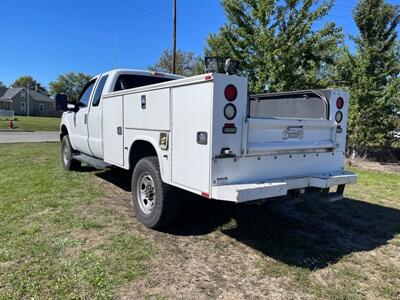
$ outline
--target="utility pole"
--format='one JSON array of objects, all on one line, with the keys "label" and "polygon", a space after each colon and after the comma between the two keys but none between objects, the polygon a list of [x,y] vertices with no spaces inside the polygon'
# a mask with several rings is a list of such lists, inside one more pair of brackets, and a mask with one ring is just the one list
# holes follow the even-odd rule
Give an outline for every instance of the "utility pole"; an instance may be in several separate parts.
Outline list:
[{"label": "utility pole", "polygon": [[173,66],[172,68],[173,74],[176,74],[176,0],[173,0]]},{"label": "utility pole", "polygon": [[30,99],[29,90],[29,82],[27,85],[27,116],[29,117],[30,112],[29,111],[29,103]]}]

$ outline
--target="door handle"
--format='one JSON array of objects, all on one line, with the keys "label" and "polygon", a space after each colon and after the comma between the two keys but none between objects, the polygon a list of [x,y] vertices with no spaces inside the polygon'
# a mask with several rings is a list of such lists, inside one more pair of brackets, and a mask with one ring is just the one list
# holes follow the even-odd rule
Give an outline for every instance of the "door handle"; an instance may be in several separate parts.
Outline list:
[{"label": "door handle", "polygon": [[146,109],[146,95],[142,95],[141,98],[141,107],[142,109]]},{"label": "door handle", "polygon": [[84,124],[87,124],[87,114],[85,114],[84,117]]},{"label": "door handle", "polygon": [[117,133],[118,135],[122,135],[122,128],[123,127],[119,126],[117,128]]}]

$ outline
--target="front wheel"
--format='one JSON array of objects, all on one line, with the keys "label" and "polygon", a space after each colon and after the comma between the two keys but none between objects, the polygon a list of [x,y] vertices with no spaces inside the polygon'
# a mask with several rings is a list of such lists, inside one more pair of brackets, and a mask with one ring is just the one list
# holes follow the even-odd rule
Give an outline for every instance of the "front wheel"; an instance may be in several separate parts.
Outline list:
[{"label": "front wheel", "polygon": [[178,195],[175,188],[164,183],[161,178],[158,159],[157,157],[145,157],[139,161],[135,167],[132,178],[132,202],[134,210],[139,221],[149,228],[158,229],[166,226],[172,223],[175,219],[179,210],[179,202]]},{"label": "front wheel", "polygon": [[62,164],[65,170],[74,170],[78,169],[80,165],[79,161],[73,159],[73,149],[70,142],[68,135],[65,135],[62,140],[61,145],[61,154]]}]

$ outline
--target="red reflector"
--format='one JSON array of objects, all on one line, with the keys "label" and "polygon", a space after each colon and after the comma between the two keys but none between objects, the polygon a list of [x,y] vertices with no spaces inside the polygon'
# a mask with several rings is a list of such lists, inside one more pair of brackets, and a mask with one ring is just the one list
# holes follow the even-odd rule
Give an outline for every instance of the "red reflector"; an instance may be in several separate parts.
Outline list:
[{"label": "red reflector", "polygon": [[209,198],[209,193],[206,192],[202,192],[201,195],[206,198]]},{"label": "red reflector", "polygon": [[222,131],[223,131],[224,134],[235,134],[237,131],[237,129],[234,123],[225,123]]},{"label": "red reflector", "polygon": [[206,75],[205,78],[205,80],[212,80],[213,79],[211,75]]},{"label": "red reflector", "polygon": [[339,97],[336,102],[336,105],[337,109],[342,109],[344,105],[344,101],[343,98]]},{"label": "red reflector", "polygon": [[237,90],[235,86],[231,84],[226,87],[224,92],[225,98],[229,101],[234,101],[236,99],[237,95]]}]

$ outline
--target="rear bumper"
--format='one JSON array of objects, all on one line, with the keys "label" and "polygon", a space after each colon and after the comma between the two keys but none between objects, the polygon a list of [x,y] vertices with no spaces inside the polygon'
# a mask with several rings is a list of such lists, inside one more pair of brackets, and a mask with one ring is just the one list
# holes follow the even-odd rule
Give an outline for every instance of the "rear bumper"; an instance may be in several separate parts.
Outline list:
[{"label": "rear bumper", "polygon": [[212,198],[215,199],[236,202],[238,203],[269,198],[281,196],[285,196],[289,190],[298,189],[309,187],[314,187],[324,189],[335,186],[357,183],[357,175],[351,172],[345,171],[345,172],[325,174],[319,174],[303,177],[298,177],[282,178],[266,181],[261,183],[239,184],[215,186],[212,187]]}]

